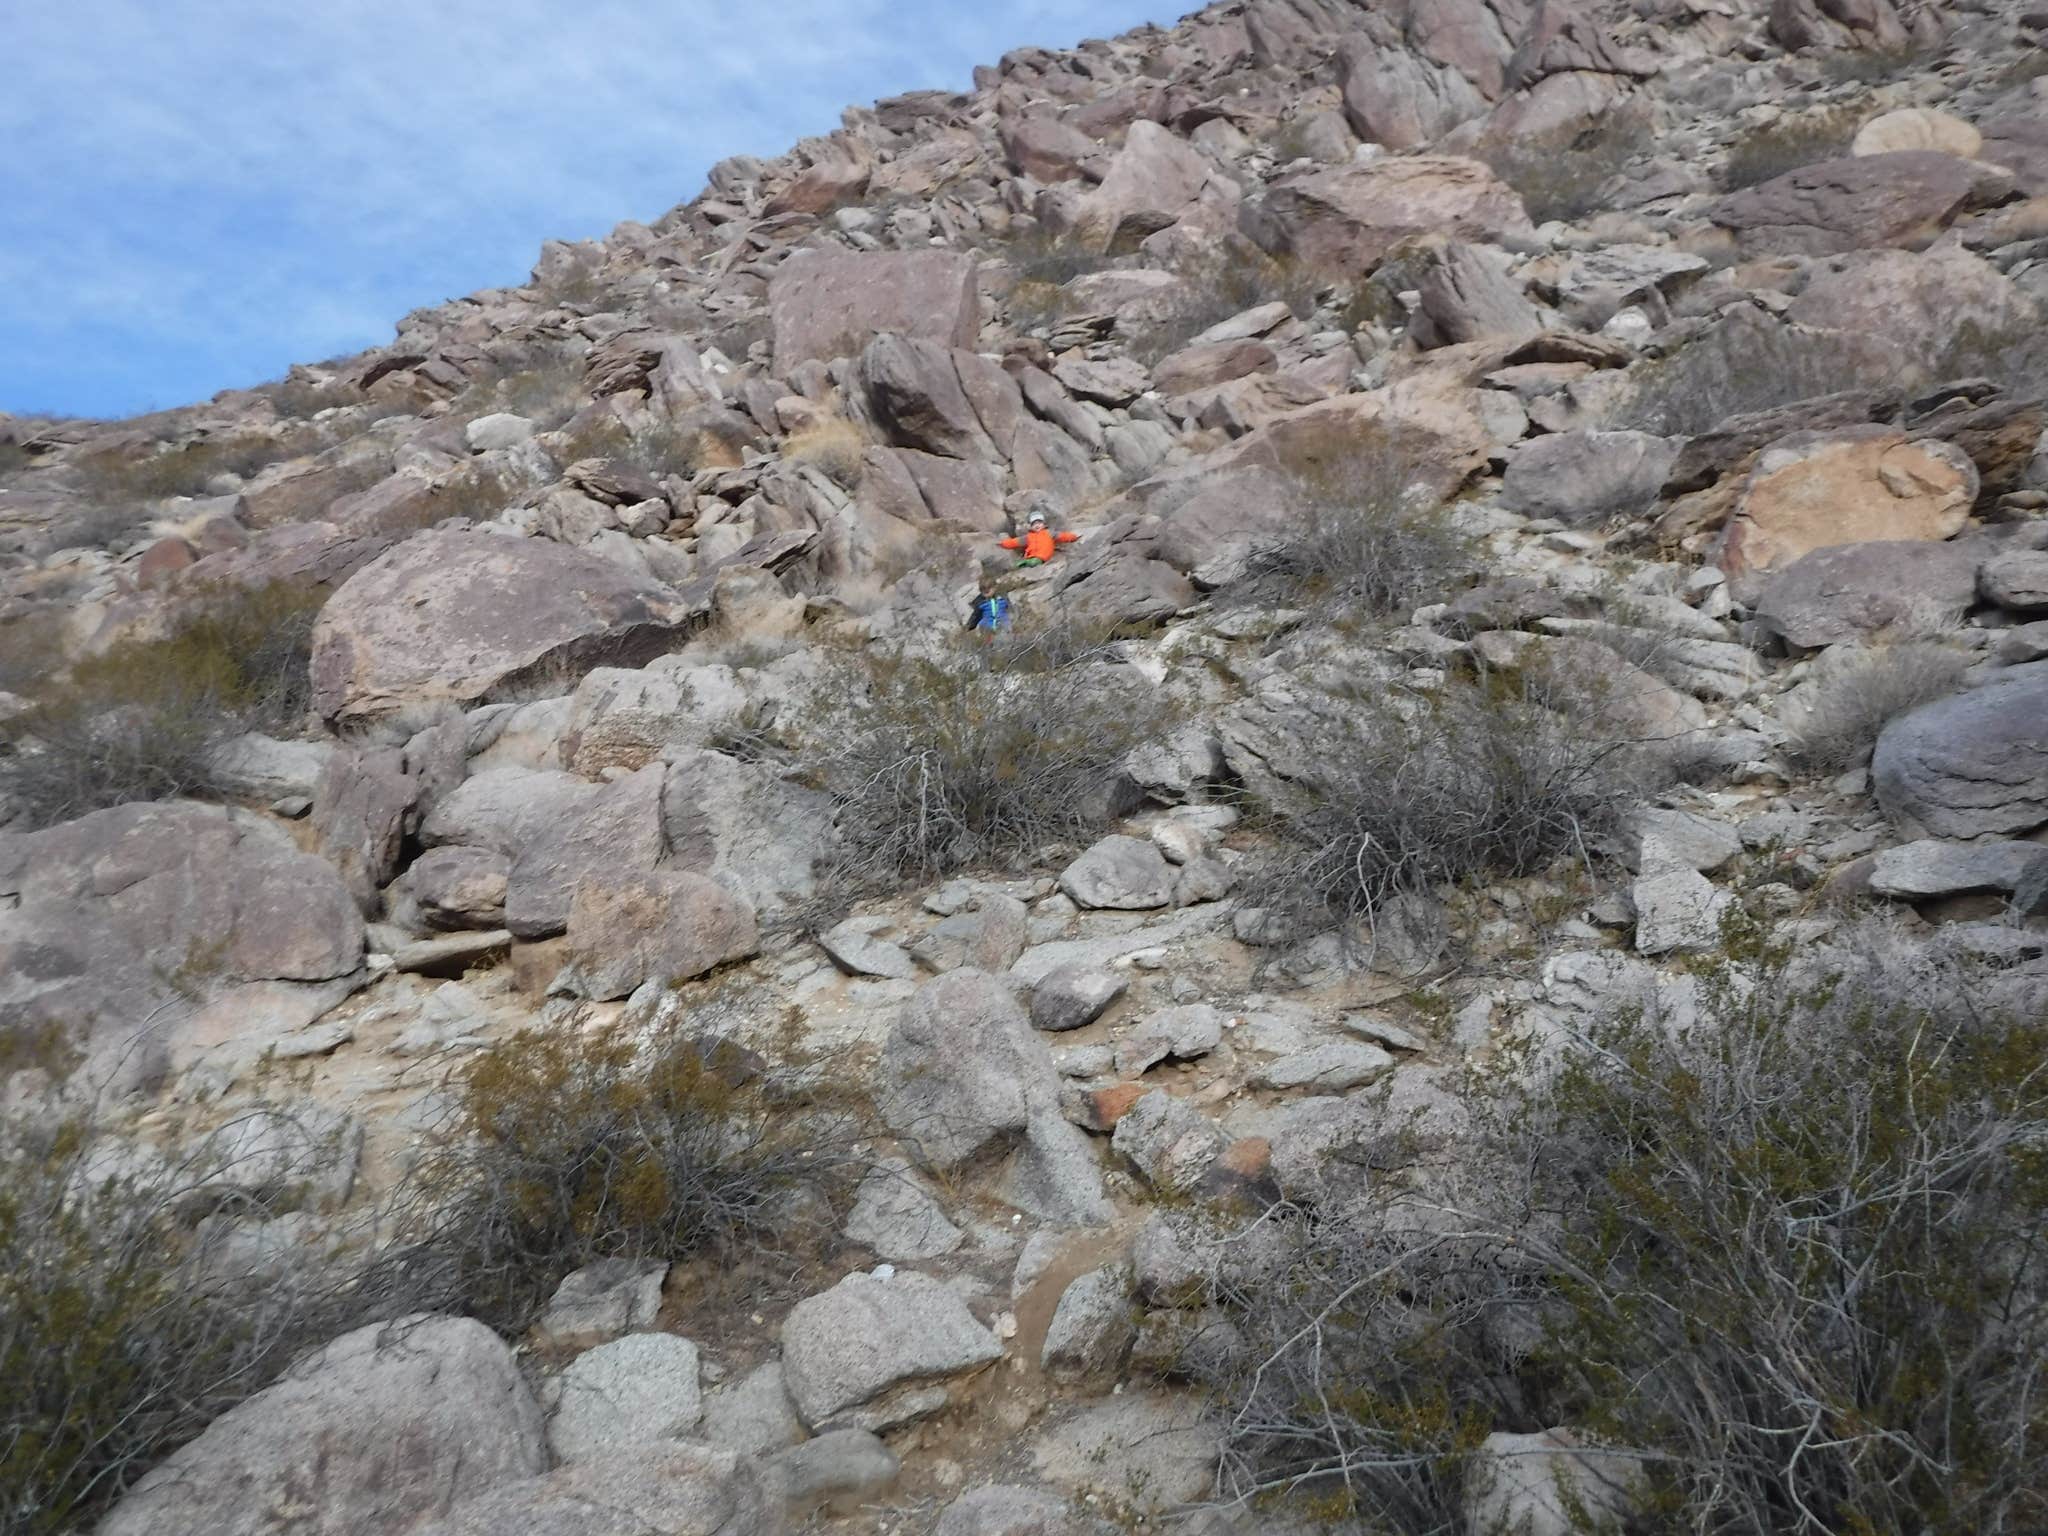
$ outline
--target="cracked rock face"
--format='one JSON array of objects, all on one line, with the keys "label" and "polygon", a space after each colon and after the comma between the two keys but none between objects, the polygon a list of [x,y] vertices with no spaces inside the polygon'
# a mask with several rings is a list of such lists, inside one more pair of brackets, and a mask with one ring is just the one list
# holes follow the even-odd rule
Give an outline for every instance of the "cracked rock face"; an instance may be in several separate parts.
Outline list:
[{"label": "cracked rock face", "polygon": [[1951,838],[2022,834],[2048,823],[2048,676],[2035,666],[2018,668],[2003,681],[1922,707],[1892,721],[1880,735],[1872,762],[1872,785],[1880,805],[1898,827]]}]

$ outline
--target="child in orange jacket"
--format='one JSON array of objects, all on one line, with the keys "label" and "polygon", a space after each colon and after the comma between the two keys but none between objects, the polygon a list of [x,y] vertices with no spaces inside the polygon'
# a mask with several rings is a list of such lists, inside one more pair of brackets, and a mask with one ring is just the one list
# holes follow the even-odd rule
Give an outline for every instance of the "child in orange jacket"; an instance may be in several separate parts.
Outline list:
[{"label": "child in orange jacket", "polygon": [[1021,539],[1007,538],[1000,541],[1000,548],[1022,551],[1023,557],[1018,563],[1020,568],[1043,565],[1052,558],[1058,545],[1076,542],[1081,535],[1071,531],[1051,532],[1044,514],[1034,512],[1029,518],[1027,534]]}]

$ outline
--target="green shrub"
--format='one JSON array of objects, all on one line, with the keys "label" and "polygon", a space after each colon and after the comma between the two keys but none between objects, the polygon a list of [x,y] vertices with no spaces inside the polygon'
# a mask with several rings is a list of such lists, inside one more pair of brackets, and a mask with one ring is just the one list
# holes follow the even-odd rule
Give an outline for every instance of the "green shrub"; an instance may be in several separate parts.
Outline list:
[{"label": "green shrub", "polygon": [[1368,447],[1337,454],[1295,477],[1289,514],[1277,533],[1252,550],[1239,577],[1223,589],[1225,602],[1308,608],[1326,617],[1406,615],[1420,605],[1444,599],[1478,567],[1471,541],[1457,530],[1448,511],[1417,485],[1410,465],[1396,454]]},{"label": "green shrub", "polygon": [[2033,1009],[2002,1008],[1996,982],[1883,930],[1793,961],[1736,917],[1687,1014],[1614,1000],[1584,1032],[1554,1034],[1549,1056],[1467,1082],[1470,1131],[1434,1158],[1389,1115],[1387,1135],[1357,1154],[1374,1169],[1365,1192],[1321,1209],[1262,1217],[1295,1222],[1290,1257],[1216,1288],[1241,1321],[1248,1348],[1212,1382],[1228,1401],[1224,1491],[1290,1490],[1319,1496],[1325,1512],[1405,1534],[1457,1532],[1473,1451],[1486,1433],[1569,1425],[1639,1484],[1631,1532],[2020,1534],[2048,1521],[2048,1421],[2038,1389],[2048,1335],[2048,1035]]},{"label": "green shrub", "polygon": [[311,631],[324,594],[282,584],[253,592],[206,593],[203,608],[165,640],[128,639],[73,665],[67,673],[44,677],[27,695],[32,707],[5,728],[14,751],[0,760],[0,789],[32,825],[48,825],[116,804],[211,793],[210,753],[222,740],[247,731],[279,732],[294,728],[308,709]]},{"label": "green shrub", "polygon": [[[0,1381],[0,1536],[50,1536],[86,1528],[134,1479],[217,1417],[269,1383],[298,1355],[360,1324],[407,1310],[411,1301],[381,1287],[371,1265],[325,1256],[315,1266],[285,1264],[256,1275],[226,1257],[227,1227],[197,1224],[193,1197],[211,1170],[203,1153],[180,1164],[137,1164],[83,1119],[41,1126],[16,1117],[0,1124]],[[269,1213],[245,1198],[233,1214],[250,1220]]]},{"label": "green shrub", "polygon": [[509,1331],[524,1327],[566,1273],[598,1259],[616,1257],[683,1258],[795,1243],[805,1193],[822,1193],[846,1165],[850,1141],[837,1117],[800,1115],[786,1104],[771,1114],[753,1080],[759,1062],[715,1033],[637,1041],[621,1030],[580,1032],[523,1032],[478,1054],[457,1077],[450,1117],[435,1130],[407,1183],[400,1232],[430,1291],[452,1290],[466,1310]]},{"label": "green shrub", "polygon": [[1285,791],[1255,807],[1276,842],[1265,869],[1249,887],[1246,902],[1284,919],[1287,930],[1365,932],[1398,900],[1473,880],[1533,876],[1561,858],[1584,862],[1656,772],[1654,746],[1620,725],[1587,679],[1533,667],[1451,676],[1433,692],[1373,688],[1302,714],[1294,726]]},{"label": "green shrub", "polygon": [[[1124,756],[1162,733],[1172,712],[1156,692],[1100,651],[1023,631],[1009,636],[966,636],[957,650],[938,657],[870,653],[848,663],[812,698],[800,761],[807,775],[835,797],[845,854],[838,878],[853,887],[934,879],[967,867],[1005,863],[1096,832],[1115,816]],[[1070,659],[1049,668],[1054,644]]]},{"label": "green shrub", "polygon": [[1631,115],[1609,112],[1571,134],[1516,138],[1483,147],[1479,153],[1498,177],[1519,195],[1533,224],[1555,221],[1574,222],[1609,207],[1605,187],[1643,147],[1646,127]]},{"label": "green shrub", "polygon": [[1128,341],[1132,354],[1149,367],[1185,347],[1206,330],[1251,308],[1278,301],[1285,302],[1299,319],[1313,315],[1326,282],[1314,269],[1290,256],[1270,256],[1242,237],[1228,237],[1176,269],[1185,286],[1182,294],[1161,317],[1136,324]]}]

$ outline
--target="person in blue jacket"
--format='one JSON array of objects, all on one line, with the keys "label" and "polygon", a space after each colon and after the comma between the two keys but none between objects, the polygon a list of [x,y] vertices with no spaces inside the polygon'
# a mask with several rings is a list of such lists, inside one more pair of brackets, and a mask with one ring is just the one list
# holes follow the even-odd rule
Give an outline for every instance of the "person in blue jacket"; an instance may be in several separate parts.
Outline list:
[{"label": "person in blue jacket", "polygon": [[1008,629],[1010,620],[1010,600],[1007,596],[995,593],[992,580],[984,578],[971,608],[965,628],[971,631],[995,632]]}]

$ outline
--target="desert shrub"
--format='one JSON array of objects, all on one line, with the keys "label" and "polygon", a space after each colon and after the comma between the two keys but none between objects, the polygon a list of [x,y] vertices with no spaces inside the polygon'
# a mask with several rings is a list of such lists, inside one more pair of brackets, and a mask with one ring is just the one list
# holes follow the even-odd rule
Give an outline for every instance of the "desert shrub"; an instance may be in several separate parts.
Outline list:
[{"label": "desert shrub", "polygon": [[8,478],[32,466],[34,460],[24,445],[10,438],[0,439],[0,479]]},{"label": "desert shrub", "polygon": [[1972,661],[1968,652],[1934,639],[1904,639],[1855,650],[1830,649],[1805,692],[1804,706],[1792,726],[1791,754],[1802,767],[1819,774],[1839,774],[1866,760],[1884,726],[1894,718],[1955,692]]},{"label": "desert shrub", "polygon": [[1797,114],[1787,114],[1750,128],[1730,146],[1722,174],[1723,187],[1731,191],[1753,186],[1804,166],[1845,154],[1858,129],[1869,114],[1866,109],[1838,106]]},{"label": "desert shrub", "polygon": [[226,473],[245,479],[283,460],[320,452],[330,444],[317,427],[307,424],[279,433],[232,434],[196,437],[184,443],[159,443],[138,447],[127,445],[73,453],[65,459],[66,469],[83,490],[103,499],[135,504],[173,497],[204,495],[212,478]]},{"label": "desert shrub", "polygon": [[1555,221],[1572,222],[1607,208],[1606,186],[1643,146],[1643,124],[1626,114],[1605,114],[1572,134],[1514,138],[1489,145],[1479,152],[1497,176],[1520,196],[1533,224]]},{"label": "desert shrub", "polygon": [[1821,72],[1828,80],[1840,83],[1880,84],[1897,78],[1910,71],[1929,66],[1940,51],[1909,43],[1881,48],[1839,48],[1827,51],[1821,57]]},{"label": "desert shrub", "polygon": [[[91,1519],[147,1468],[277,1376],[298,1354],[361,1324],[406,1311],[414,1299],[386,1287],[374,1261],[325,1255],[315,1265],[283,1263],[256,1271],[226,1256],[231,1225],[197,1221],[218,1197],[195,1203],[219,1165],[204,1150],[174,1164],[137,1163],[84,1118],[43,1125],[13,1118],[0,1126],[0,1380],[0,1530],[6,1536],[46,1536],[90,1527]],[[271,1213],[259,1202],[242,1196],[224,1214],[257,1221]]]},{"label": "desert shrub", "polygon": [[1002,260],[1015,274],[1019,284],[1042,284],[1057,288],[1078,277],[1115,266],[1115,258],[1068,237],[1053,234],[1041,229],[1008,242],[1001,247]]},{"label": "desert shrub", "polygon": [[1693,1017],[1614,1002],[1604,1017],[1555,1044],[1545,1064],[1468,1081],[1469,1131],[1434,1162],[1397,1130],[1357,1154],[1376,1169],[1361,1194],[1322,1211],[1277,1213],[1294,1224],[1281,1262],[1238,1268],[1216,1294],[1239,1318],[1247,1348],[1211,1382],[1230,1405],[1222,1473],[1227,1494],[1296,1491],[1360,1528],[1442,1536],[1460,1530],[1473,1454],[1485,1434],[1567,1424],[1603,1454],[1586,1464],[1585,1503],[1606,1479],[1635,1485],[1629,1530],[1647,1533],[2000,1532],[2039,1530],[2048,1511],[2039,1375],[2048,1350],[2048,1033],[2032,1009],[2007,1017],[1965,969],[1899,960],[1906,947],[1890,932],[1794,963],[1738,921],[1701,982]]},{"label": "desert shrub", "polygon": [[1313,315],[1326,282],[1313,269],[1289,256],[1270,256],[1246,239],[1230,238],[1209,247],[1201,257],[1183,263],[1176,271],[1186,284],[1182,295],[1164,315],[1136,326],[1129,343],[1133,355],[1149,366],[1184,348],[1206,330],[1251,308],[1278,301],[1285,302],[1299,319]]},{"label": "desert shrub", "polygon": [[844,489],[851,490],[858,488],[863,475],[863,458],[869,443],[868,437],[857,424],[842,417],[828,416],[790,434],[783,444],[783,457],[790,461],[815,467]]},{"label": "desert shrub", "polygon": [[1871,347],[1868,339],[1830,330],[1812,330],[1761,320],[1745,323],[1737,339],[1696,342],[1662,358],[1637,367],[1629,395],[1620,405],[1614,425],[1666,435],[1699,435],[1720,430],[1735,417],[1764,412],[1858,388],[1885,390],[1900,386],[1893,363]]},{"label": "desert shrub", "polygon": [[505,1329],[522,1328],[568,1272],[599,1259],[617,1257],[683,1258],[794,1242],[805,1193],[821,1193],[850,1162],[844,1121],[835,1115],[804,1116],[781,1104],[772,1115],[754,1082],[758,1059],[714,1033],[636,1040],[620,1029],[595,1032],[568,1030],[522,1033],[479,1054],[458,1074],[448,1118],[432,1132],[408,1184],[401,1235],[423,1271],[436,1277],[419,1288],[454,1291],[468,1311]]},{"label": "desert shrub", "polygon": [[223,740],[246,731],[278,732],[295,726],[309,706],[311,630],[324,594],[281,584],[252,592],[216,592],[167,639],[126,639],[29,691],[30,709],[6,726],[15,750],[0,762],[0,787],[33,824],[47,825],[120,803],[210,793],[209,753]]},{"label": "desert shrub", "polygon": [[1475,550],[1426,486],[1418,486],[1412,466],[1395,453],[1366,444],[1297,471],[1287,516],[1277,531],[1252,550],[1239,577],[1223,590],[1226,602],[1307,607],[1330,617],[1404,615],[1419,605],[1444,599],[1475,567]]},{"label": "desert shrub", "polygon": [[849,661],[813,696],[804,725],[804,771],[836,799],[844,853],[836,880],[853,887],[937,878],[963,868],[1001,863],[1089,835],[1113,818],[1123,757],[1161,732],[1170,710],[1150,687],[1095,653],[1049,670],[1028,631],[1022,638],[965,636],[958,651],[941,656],[870,654]]},{"label": "desert shrub", "polygon": [[589,458],[613,459],[657,479],[673,474],[691,474],[699,446],[696,435],[667,421],[646,425],[636,431],[619,418],[605,411],[592,411],[563,425],[549,451],[562,464]]},{"label": "desert shrub", "polygon": [[63,614],[47,610],[27,612],[0,623],[0,692],[28,694],[44,684],[62,665],[65,650]]},{"label": "desert shrub", "polygon": [[1254,807],[1276,840],[1266,867],[1250,886],[1246,902],[1281,917],[1296,932],[1327,929],[1370,936],[1380,915],[1398,900],[1479,878],[1535,875],[1563,857],[1582,861],[1655,773],[1655,746],[1622,723],[1588,679],[1533,667],[1452,676],[1431,693],[1377,689],[1302,711],[1289,744],[1287,789]]}]

